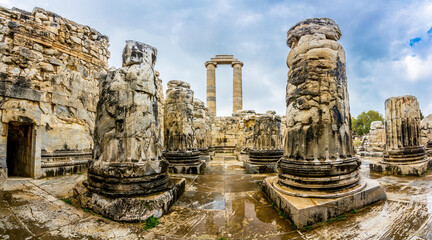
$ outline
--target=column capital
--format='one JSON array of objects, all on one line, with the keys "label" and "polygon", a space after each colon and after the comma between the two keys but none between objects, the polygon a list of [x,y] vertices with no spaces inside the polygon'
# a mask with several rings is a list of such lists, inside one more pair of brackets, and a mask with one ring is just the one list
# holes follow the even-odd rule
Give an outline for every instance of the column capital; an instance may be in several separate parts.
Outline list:
[{"label": "column capital", "polygon": [[234,61],[236,62],[232,62],[231,66],[232,65],[233,68],[236,64],[239,64],[242,68],[243,64],[243,63],[239,61]]},{"label": "column capital", "polygon": [[215,69],[217,67],[217,63],[213,61],[206,61],[205,64],[206,67],[211,64],[214,65]]}]

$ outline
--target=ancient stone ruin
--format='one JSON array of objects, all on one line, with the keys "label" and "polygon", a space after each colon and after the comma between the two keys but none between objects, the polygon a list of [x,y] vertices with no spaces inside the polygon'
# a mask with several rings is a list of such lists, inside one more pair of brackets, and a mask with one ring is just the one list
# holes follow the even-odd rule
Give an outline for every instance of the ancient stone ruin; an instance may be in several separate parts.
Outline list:
[{"label": "ancient stone ruin", "polygon": [[[357,238],[431,238],[432,215],[428,209],[432,186],[429,170],[432,162],[426,155],[432,153],[432,114],[420,121],[419,103],[413,95],[386,99],[386,122],[372,121],[370,131],[356,155],[354,151],[344,49],[338,42],[341,32],[338,25],[329,18],[310,18],[297,23],[287,32],[287,43],[290,49],[286,62],[289,68],[286,91],[286,115],[280,116],[273,111],[263,113],[243,109],[242,74],[243,63],[232,55],[217,55],[205,63],[207,87],[206,103],[194,97],[193,87],[187,82],[173,80],[168,82],[165,97],[161,75],[155,68],[157,48],[135,41],[126,41],[121,68],[108,68],[109,38],[90,27],[82,25],[40,8],[35,8],[31,13],[17,9],[6,9],[0,6],[0,210],[0,238],[11,239],[37,238],[50,239],[172,239],[317,238],[334,239]],[[229,116],[216,116],[216,68],[220,65],[231,65],[233,69],[233,113]],[[364,209],[360,215],[348,217],[344,223],[330,223],[337,218],[353,214],[363,207],[387,197],[378,182],[382,183],[391,198]],[[328,222],[311,231],[293,231],[293,224],[300,229],[324,221]],[[386,176],[387,174],[425,176],[421,178]],[[148,230],[147,222],[158,226]]]},{"label": "ancient stone ruin", "polygon": [[421,134],[420,115],[419,104],[415,96],[405,96],[388,98],[385,102],[385,125],[386,139],[385,152],[382,161],[370,164],[370,170],[374,172],[381,172],[398,175],[410,175],[419,176],[425,173],[427,169],[432,167],[432,161],[426,155],[426,150],[421,141]]},{"label": "ancient stone ruin", "polygon": [[281,123],[281,118],[272,111],[268,111],[267,113],[258,117],[253,127],[252,139],[253,143],[252,148],[248,152],[249,158],[244,161],[245,170],[251,173],[267,173],[276,172],[276,163],[281,158],[283,153],[282,148],[282,136],[280,127]]},{"label": "ancient stone ruin", "polygon": [[376,181],[368,180],[362,180],[359,174],[360,160],[355,156],[352,142],[350,114],[345,65],[345,54],[341,45],[337,42],[341,35],[339,27],[333,20],[326,18],[313,18],[299,22],[288,31],[287,38],[288,45],[291,49],[287,59],[288,68],[286,127],[283,156],[278,162],[278,177],[269,177],[264,180],[264,190],[268,196],[297,226],[301,227],[330,219],[353,209],[357,209],[387,197]]},{"label": "ancient stone ruin", "polygon": [[370,131],[368,135],[363,138],[362,144],[359,148],[359,153],[361,156],[365,156],[382,157],[383,151],[385,144],[385,131],[384,124],[380,121],[375,121],[371,123],[370,127]]},{"label": "ancient stone ruin", "polygon": [[194,109],[193,100],[194,102],[193,92],[190,88],[190,84],[177,80],[172,80],[168,82],[168,88],[166,92],[166,96],[164,110],[164,126],[165,150],[163,154],[164,158],[168,160],[170,164],[170,172],[175,173],[198,174],[205,168],[205,161],[200,160],[200,152],[198,151],[196,137],[194,127],[193,113]]},{"label": "ancient stone ruin", "polygon": [[205,63],[206,68],[207,72],[207,105],[212,113],[216,116],[216,69],[218,65],[231,65],[233,69],[233,114],[242,109],[243,104],[242,91],[242,71],[243,63],[236,58],[232,55],[216,55],[216,57]]},{"label": "ancient stone ruin", "polygon": [[93,148],[93,134],[97,101],[99,93],[98,83],[99,75],[105,73],[108,67],[107,61],[110,55],[108,48],[108,37],[89,27],[82,25],[40,8],[36,8],[31,12],[15,9],[0,8],[0,95],[2,99],[0,103],[0,173],[11,176],[31,177],[35,178],[70,174],[85,171],[86,165],[91,158],[91,152]]},{"label": "ancient stone ruin", "polygon": [[209,138],[211,130],[211,127],[208,114],[208,110],[206,111],[205,103],[198,99],[194,99],[193,104],[194,109],[193,110],[193,114],[194,130],[198,149],[200,153],[201,159],[206,161],[206,162],[210,161],[210,155],[209,148],[211,140]]},{"label": "ancient stone ruin", "polygon": [[421,133],[422,143],[426,146],[427,150],[427,154],[430,158],[432,155],[432,114],[431,114],[422,119],[421,122]]},{"label": "ancient stone ruin", "polygon": [[154,70],[157,50],[149,45],[134,41],[127,41],[123,53],[123,67],[111,70],[101,77],[101,93],[97,106],[94,157],[89,166],[87,181],[74,187],[80,205],[104,216],[119,221],[144,221],[152,216],[159,217],[173,204],[185,188],[185,179],[173,179],[168,176],[169,163],[161,158],[163,146],[161,140],[161,128],[158,93],[158,80]]}]

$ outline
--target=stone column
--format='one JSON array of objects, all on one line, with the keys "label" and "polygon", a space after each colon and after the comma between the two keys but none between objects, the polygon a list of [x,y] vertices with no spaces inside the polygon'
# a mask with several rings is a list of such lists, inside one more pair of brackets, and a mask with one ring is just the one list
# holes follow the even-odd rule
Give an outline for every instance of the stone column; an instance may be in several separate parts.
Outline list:
[{"label": "stone column", "polygon": [[385,139],[385,130],[382,121],[375,121],[371,123],[370,128],[367,150],[369,155],[371,156],[382,157],[383,149],[386,140]]},{"label": "stone column", "polygon": [[243,63],[241,62],[234,62],[232,63],[233,71],[233,113],[235,113],[239,110],[242,110],[242,69]]},{"label": "stone column", "polygon": [[432,154],[432,113],[421,120],[421,127],[422,143],[426,146],[427,150],[427,154],[430,158]]},{"label": "stone column", "polygon": [[351,121],[347,85],[345,58],[345,53],[342,47],[337,41],[342,36],[339,27],[333,20],[326,18],[315,18],[304,20],[296,24],[287,33],[287,43],[291,49],[287,58],[287,64],[289,68],[286,92],[286,125],[283,156],[277,163],[278,176],[264,179],[263,189],[272,201],[299,227],[330,219],[353,209],[357,209],[386,197],[384,192],[377,182],[372,180],[361,180],[359,170],[361,163],[354,155],[353,142],[351,134]]},{"label": "stone column", "polygon": [[195,135],[196,137],[197,147],[200,152],[200,156],[201,160],[205,160],[207,163],[210,159],[209,154],[209,147],[208,136],[207,134],[209,130],[208,122],[207,122],[206,118],[205,103],[198,99],[194,99],[193,104],[194,109],[193,112],[193,118]]},{"label": "stone column", "polygon": [[385,122],[386,144],[383,159],[380,163],[372,163],[370,166],[371,171],[382,172],[398,175],[412,175],[419,176],[426,172],[428,168],[432,167],[432,162],[426,156],[426,150],[421,141],[421,134],[420,115],[419,104],[415,96],[406,96],[389,98],[385,102]]},{"label": "stone column", "polygon": [[286,102],[287,106],[287,132],[285,138],[284,155],[279,164],[279,183],[283,186],[300,188],[310,190],[342,189],[356,187],[360,182],[359,168],[361,163],[354,155],[353,143],[351,133],[351,123],[345,66],[345,53],[342,47],[337,41],[341,35],[339,27],[332,19],[315,19],[311,22],[301,22],[292,28],[288,33],[287,43],[291,48],[287,60],[287,64],[289,68],[288,77]]},{"label": "stone column", "polygon": [[207,108],[208,106],[210,110],[216,117],[216,85],[215,70],[217,66],[217,63],[208,61],[205,64],[207,71]]},{"label": "stone column", "polygon": [[194,108],[193,105],[193,92],[190,88],[190,84],[179,80],[173,80],[168,82],[168,88],[166,92],[164,119],[164,123],[165,151],[163,155],[170,163],[170,172],[176,173],[199,174],[206,165],[200,159],[200,153],[197,148],[196,139],[194,128],[193,113]]},{"label": "stone column", "polygon": [[168,175],[168,162],[161,159],[162,150],[161,139],[161,124],[158,109],[159,99],[157,78],[154,69],[156,58],[157,50],[151,46],[134,41],[127,41],[123,53],[123,67],[109,71],[107,75],[102,75],[100,81],[101,92],[97,106],[97,114],[94,133],[95,145],[93,152],[93,159],[89,164],[87,180],[84,182],[84,186],[79,184],[74,189],[82,208],[88,208],[102,215],[118,221],[144,221],[151,216],[160,217],[180,195],[184,191],[185,183],[184,179],[170,179]]},{"label": "stone column", "polygon": [[259,116],[256,121],[253,127],[253,144],[252,148],[249,152],[249,158],[244,163],[246,170],[250,173],[267,173],[276,172],[276,164],[278,160],[282,157],[283,153],[282,147],[281,122],[281,118],[273,112],[269,112],[264,115]]}]

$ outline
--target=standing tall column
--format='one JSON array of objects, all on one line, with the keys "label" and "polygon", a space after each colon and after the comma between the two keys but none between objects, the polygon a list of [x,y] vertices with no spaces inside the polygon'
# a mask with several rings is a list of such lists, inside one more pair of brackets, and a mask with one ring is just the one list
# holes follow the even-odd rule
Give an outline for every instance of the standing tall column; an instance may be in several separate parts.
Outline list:
[{"label": "standing tall column", "polygon": [[101,76],[100,81],[101,92],[97,106],[97,116],[95,122],[93,158],[89,165],[87,178],[82,185],[78,184],[74,190],[82,208],[88,208],[106,217],[120,221],[144,221],[152,216],[160,217],[179,196],[184,190],[185,179],[173,180],[168,175],[168,169],[169,163],[161,158],[162,151],[160,114],[159,109],[160,99],[158,79],[154,70],[157,50],[149,45],[134,41],[127,41],[123,53],[123,67],[109,71],[106,75]]},{"label": "standing tall column", "polygon": [[354,155],[353,142],[351,132],[351,120],[348,95],[345,58],[345,53],[342,46],[337,41],[342,36],[339,27],[332,19],[324,18],[312,18],[299,22],[290,29],[287,34],[287,43],[291,49],[287,58],[287,64],[289,68],[286,92],[286,129],[283,155],[277,163],[278,176],[266,178],[264,182],[264,190],[271,200],[299,227],[330,219],[350,210],[360,208],[386,197],[384,192],[376,180],[361,179],[359,172],[361,161]]},{"label": "standing tall column", "polygon": [[214,62],[207,61],[205,64],[207,71],[207,106],[214,115],[216,115],[216,85],[215,70],[217,66],[218,65]]},{"label": "standing tall column", "polygon": [[237,112],[238,110],[242,110],[242,69],[243,63],[241,62],[234,62],[232,63],[233,71],[233,113]]},{"label": "standing tall column", "polygon": [[426,149],[421,143],[421,136],[420,115],[419,104],[415,96],[406,96],[389,98],[385,102],[385,122],[386,144],[382,162],[370,164],[370,171],[383,172],[398,175],[412,175],[419,176],[426,172],[428,168],[432,167],[432,161],[426,157]]},{"label": "standing tall column", "polygon": [[190,84],[179,80],[172,80],[168,82],[168,88],[166,92],[164,115],[164,137],[165,151],[163,155],[170,163],[169,172],[176,173],[199,174],[201,170],[205,167],[205,163],[200,160],[200,153],[197,148],[196,137],[194,127],[194,122],[193,113],[194,109],[193,102],[193,92],[190,88]]}]

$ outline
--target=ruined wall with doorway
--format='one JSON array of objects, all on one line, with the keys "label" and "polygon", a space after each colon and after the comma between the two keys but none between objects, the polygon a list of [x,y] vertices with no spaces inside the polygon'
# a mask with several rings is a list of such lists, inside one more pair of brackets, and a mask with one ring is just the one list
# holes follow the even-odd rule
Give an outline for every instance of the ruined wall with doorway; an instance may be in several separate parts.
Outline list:
[{"label": "ruined wall with doorway", "polygon": [[[93,133],[97,100],[99,95],[98,80],[101,73],[105,73],[108,67],[107,62],[110,54],[108,50],[108,38],[90,27],[81,25],[58,15],[40,8],[35,8],[31,13],[16,8],[8,9],[0,7],[0,165],[0,172],[7,173],[8,167],[10,175],[19,175],[30,177],[50,176],[67,174],[83,170],[91,156],[91,151],[93,147]],[[12,146],[23,137],[27,138],[24,150]],[[18,165],[26,165],[25,170],[14,167],[15,161],[21,161]],[[18,157],[13,154],[12,150],[20,152],[28,157]]]}]

